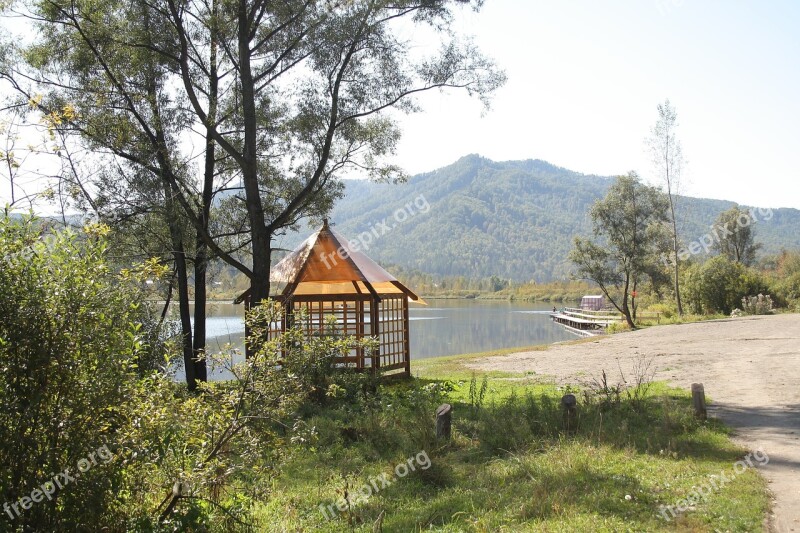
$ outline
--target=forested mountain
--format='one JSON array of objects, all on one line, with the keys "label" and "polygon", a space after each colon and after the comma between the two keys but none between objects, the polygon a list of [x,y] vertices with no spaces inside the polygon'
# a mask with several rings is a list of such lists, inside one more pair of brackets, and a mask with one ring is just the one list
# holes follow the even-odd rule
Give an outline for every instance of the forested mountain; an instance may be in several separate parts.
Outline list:
[{"label": "forested mountain", "polygon": [[[352,240],[363,238],[367,254],[379,262],[446,276],[488,277],[494,275],[507,279],[542,282],[568,277],[572,267],[566,258],[574,236],[590,232],[589,210],[593,202],[604,195],[614,178],[581,174],[538,160],[497,162],[475,155],[469,155],[446,167],[410,178],[406,184],[393,185],[347,180],[345,197],[337,203],[331,218],[335,228]],[[800,211],[793,209],[773,210],[771,219],[767,221],[757,211],[756,239],[764,244],[763,253],[774,253],[783,248],[800,248]],[[697,240],[707,233],[719,213],[732,206],[733,202],[706,199],[680,198],[679,217],[685,243]],[[287,245],[297,244],[297,237],[287,237]]]}]

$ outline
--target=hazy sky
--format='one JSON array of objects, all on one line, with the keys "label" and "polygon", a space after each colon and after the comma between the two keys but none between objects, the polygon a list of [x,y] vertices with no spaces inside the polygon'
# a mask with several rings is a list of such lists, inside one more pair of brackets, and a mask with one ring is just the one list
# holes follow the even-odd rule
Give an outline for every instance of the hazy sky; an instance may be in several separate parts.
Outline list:
[{"label": "hazy sky", "polygon": [[461,95],[428,95],[423,101],[425,112],[404,119],[404,134],[398,161],[414,174],[444,166],[471,152],[497,160],[538,158],[583,173],[614,175],[636,169],[646,180],[653,175],[643,141],[657,118],[656,105],[668,97],[678,112],[679,134],[688,163],[685,173],[687,195],[733,200],[747,205],[800,208],[800,1],[666,0],[590,1],[488,0],[479,14],[464,10],[458,19],[461,30],[475,36],[480,47],[506,70],[509,83],[497,94],[491,111],[481,119],[481,103]]}]

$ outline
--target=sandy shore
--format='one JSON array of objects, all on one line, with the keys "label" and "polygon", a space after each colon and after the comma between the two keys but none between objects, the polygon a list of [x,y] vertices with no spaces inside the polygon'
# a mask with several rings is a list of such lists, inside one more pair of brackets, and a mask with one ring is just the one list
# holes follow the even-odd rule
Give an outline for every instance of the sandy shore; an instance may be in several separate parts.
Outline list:
[{"label": "sandy shore", "polygon": [[561,382],[572,382],[596,376],[605,368],[608,376],[619,377],[619,368],[629,376],[642,356],[652,357],[656,380],[664,380],[688,389],[692,383],[703,382],[707,396],[714,400],[708,412],[734,427],[736,441],[750,449],[762,448],[769,456],[769,464],[759,470],[769,482],[775,498],[769,529],[778,532],[800,531],[800,314],[743,318],[658,327],[606,337],[582,344],[555,345],[544,351],[523,352],[474,360],[464,365],[475,370],[497,370],[513,372],[535,372],[539,375],[549,375]]}]

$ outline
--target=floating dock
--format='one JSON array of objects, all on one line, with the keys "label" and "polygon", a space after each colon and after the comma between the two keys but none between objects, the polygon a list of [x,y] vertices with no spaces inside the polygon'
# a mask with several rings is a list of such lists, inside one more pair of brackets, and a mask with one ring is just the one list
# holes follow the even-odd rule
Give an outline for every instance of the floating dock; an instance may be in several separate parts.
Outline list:
[{"label": "floating dock", "polygon": [[570,332],[580,336],[589,337],[604,334],[607,327],[612,324],[623,322],[623,317],[618,313],[610,311],[597,311],[574,308],[565,308],[559,312],[551,313],[551,317],[554,322],[562,325]]}]

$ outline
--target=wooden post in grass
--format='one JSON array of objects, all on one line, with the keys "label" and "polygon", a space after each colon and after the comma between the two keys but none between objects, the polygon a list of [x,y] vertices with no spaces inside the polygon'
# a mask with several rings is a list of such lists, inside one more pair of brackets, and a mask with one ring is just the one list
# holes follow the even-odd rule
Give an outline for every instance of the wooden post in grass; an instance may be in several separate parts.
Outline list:
[{"label": "wooden post in grass", "polygon": [[707,416],[706,404],[704,391],[704,387],[702,383],[693,383],[691,386],[692,398],[695,416],[702,420],[706,420]]},{"label": "wooden post in grass", "polygon": [[563,416],[564,428],[566,432],[571,432],[575,431],[577,424],[576,425],[577,413],[577,402],[576,397],[572,394],[567,394],[562,397],[561,402],[564,411]]},{"label": "wooden post in grass", "polygon": [[437,408],[436,415],[436,437],[439,439],[449,440],[451,436],[452,410],[452,406],[449,404],[442,404]]}]

